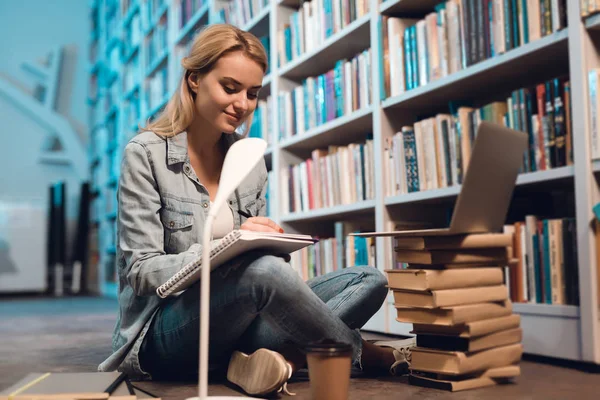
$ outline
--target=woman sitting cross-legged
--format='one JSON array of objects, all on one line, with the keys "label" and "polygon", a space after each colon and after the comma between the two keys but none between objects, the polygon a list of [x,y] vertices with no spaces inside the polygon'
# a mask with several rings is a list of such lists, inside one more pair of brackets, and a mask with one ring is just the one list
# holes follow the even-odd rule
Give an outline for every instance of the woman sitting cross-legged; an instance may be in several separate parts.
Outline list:
[{"label": "woman sitting cross-legged", "polygon": [[[140,379],[177,379],[198,377],[199,282],[178,296],[160,299],[155,290],[189,262],[200,256],[204,222],[217,190],[225,154],[233,141],[245,139],[234,131],[244,123],[249,128],[267,66],[266,51],[255,36],[229,25],[213,25],[204,29],[195,39],[189,55],[181,60],[184,72],[178,89],[161,115],[128,143],[124,150],[118,191],[117,262],[119,282],[119,313],[113,337],[113,354],[98,367],[102,371],[120,370]],[[283,257],[253,251],[211,272],[209,364],[212,371],[227,371],[228,379],[251,395],[261,395],[281,389],[295,370],[305,367],[306,361],[299,349],[311,342],[326,338],[352,344],[354,365],[366,371],[406,372],[409,353],[403,348],[376,345],[362,339],[358,330],[377,312],[386,297],[386,279],[376,268],[364,266],[342,269],[304,282]],[[267,171],[262,161],[230,197],[215,220],[212,235],[215,241],[235,229],[265,232],[284,232],[281,228],[265,216]],[[238,210],[256,217],[243,218]]]}]

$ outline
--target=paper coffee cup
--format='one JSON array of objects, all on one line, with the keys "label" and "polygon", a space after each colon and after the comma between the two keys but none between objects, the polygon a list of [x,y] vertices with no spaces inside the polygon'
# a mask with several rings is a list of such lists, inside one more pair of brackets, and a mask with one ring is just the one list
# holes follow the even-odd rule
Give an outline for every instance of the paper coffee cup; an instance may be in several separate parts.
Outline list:
[{"label": "paper coffee cup", "polygon": [[344,400],[348,398],[349,383],[351,371],[352,351],[352,347],[346,343],[342,343],[331,340],[326,340],[309,344],[305,349],[307,360],[309,373],[311,397],[312,400]]}]

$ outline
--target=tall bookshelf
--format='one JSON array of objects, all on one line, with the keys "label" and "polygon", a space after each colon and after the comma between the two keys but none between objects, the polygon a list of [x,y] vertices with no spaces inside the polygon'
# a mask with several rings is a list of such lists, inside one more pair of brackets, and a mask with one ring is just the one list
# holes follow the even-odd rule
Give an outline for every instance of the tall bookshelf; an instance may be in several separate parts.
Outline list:
[{"label": "tall bookshelf", "polygon": [[[273,130],[266,157],[270,175],[269,215],[287,230],[333,237],[335,222],[345,221],[360,230],[391,230],[395,222],[425,219],[433,215],[448,216],[461,186],[454,186],[389,196],[385,195],[386,180],[383,156],[387,140],[405,125],[416,123],[418,115],[448,112],[448,102],[472,98],[480,105],[507,89],[513,90],[561,75],[569,75],[572,104],[573,164],[547,170],[520,174],[515,192],[522,197],[553,190],[572,196],[577,227],[579,306],[524,303],[514,303],[514,310],[522,316],[525,352],[534,354],[600,364],[600,332],[595,241],[590,223],[593,218],[592,206],[600,200],[597,178],[600,168],[590,157],[590,113],[587,74],[590,68],[600,67],[600,16],[582,17],[579,1],[567,0],[568,27],[393,97],[382,96],[381,55],[381,15],[423,17],[435,9],[438,0],[366,0],[367,12],[307,51],[283,63],[277,45],[280,31],[289,21],[290,15],[303,6],[299,0],[222,2],[214,0],[192,1],[194,11],[180,29],[180,0],[98,0],[91,3],[92,32],[91,36],[90,85],[91,167],[95,197],[92,221],[98,229],[99,272],[103,295],[115,296],[114,266],[115,193],[121,150],[134,133],[133,126],[156,115],[176,88],[181,74],[180,60],[196,30],[206,23],[223,22],[226,18],[259,36],[268,35],[270,42],[270,69],[260,96],[265,101],[270,95],[271,109],[267,114]],[[309,158],[312,150],[360,142],[369,138],[373,141],[374,198],[331,207],[291,212],[282,204],[283,180],[288,168]],[[309,77],[322,74],[335,67],[337,60],[350,58],[370,48],[370,104],[313,127],[295,136],[278,138],[279,127],[286,123],[278,111],[279,93],[292,90]],[[367,324],[366,329],[393,334],[408,334],[411,326],[396,322],[391,294],[380,310]],[[392,266],[391,242],[378,237],[376,241],[376,266],[382,271]],[[163,34],[162,47],[150,47],[155,32]],[[129,31],[138,24],[138,42],[131,43]],[[238,9],[241,4],[247,4],[243,12]]]}]

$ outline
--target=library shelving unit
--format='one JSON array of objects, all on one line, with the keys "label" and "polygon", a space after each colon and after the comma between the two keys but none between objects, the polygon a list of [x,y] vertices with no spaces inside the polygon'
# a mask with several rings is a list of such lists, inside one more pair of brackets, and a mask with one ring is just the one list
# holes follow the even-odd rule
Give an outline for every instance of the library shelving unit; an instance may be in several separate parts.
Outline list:
[{"label": "library shelving unit", "polygon": [[[579,294],[579,305],[514,303],[514,310],[522,316],[524,351],[532,354],[600,364],[600,332],[595,241],[591,224],[594,216],[591,208],[600,200],[596,175],[600,173],[600,162],[592,162],[589,150],[590,132],[587,73],[590,68],[600,67],[600,16],[582,18],[579,1],[567,1],[568,27],[395,96],[384,97],[380,64],[382,59],[381,18],[385,15],[423,18],[436,9],[439,0],[366,0],[357,2],[365,10],[325,39],[312,44],[307,51],[285,57],[278,53],[282,33],[294,12],[306,6],[306,2],[295,0],[248,1],[122,0],[98,0],[91,3],[92,30],[90,72],[90,125],[92,134],[90,156],[95,197],[93,219],[99,231],[100,278],[104,295],[115,295],[114,260],[115,193],[120,153],[125,144],[136,132],[134,128],[161,110],[177,85],[181,74],[180,60],[196,30],[202,25],[227,20],[260,36],[267,35],[270,42],[270,69],[261,98],[270,97],[268,166],[270,170],[269,215],[288,230],[333,238],[335,222],[346,222],[356,229],[380,231],[394,229],[395,223],[447,218],[460,189],[458,185],[436,189],[386,196],[386,170],[383,158],[386,142],[405,125],[412,125],[422,117],[447,112],[449,102],[471,100],[479,107],[493,101],[501,94],[559,76],[569,76],[572,106],[573,163],[562,167],[520,174],[514,198],[529,198],[557,191],[570,199],[574,210],[554,210],[557,217],[576,217],[576,226]],[[331,207],[293,211],[284,203],[289,167],[309,159],[313,150],[364,142],[371,139],[374,155],[372,159],[373,198]],[[338,60],[351,58],[368,49],[371,53],[367,68],[370,103],[293,135],[280,135],[287,114],[278,111],[282,98],[278,95],[302,85],[306,78],[319,76],[335,68]],[[390,295],[378,313],[368,322],[365,329],[394,334],[409,334],[410,326],[396,322],[392,298]],[[391,241],[378,238],[375,245],[376,267],[382,271],[393,267]],[[183,19],[181,3],[191,5],[192,13]]]}]

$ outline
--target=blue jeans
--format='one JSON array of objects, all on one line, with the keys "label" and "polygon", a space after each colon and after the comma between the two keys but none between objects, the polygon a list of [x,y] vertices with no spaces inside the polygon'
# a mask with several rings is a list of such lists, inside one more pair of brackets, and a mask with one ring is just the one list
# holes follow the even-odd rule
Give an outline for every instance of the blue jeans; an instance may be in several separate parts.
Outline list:
[{"label": "blue jeans", "polygon": [[[359,367],[363,341],[358,331],[377,311],[385,299],[387,292],[385,276],[375,268],[366,266],[342,269],[304,282],[283,258],[269,255],[260,255],[235,268],[220,268],[211,273],[209,362],[211,371],[222,369],[226,366],[233,351],[238,350],[250,352],[263,348],[279,351],[288,346],[301,347],[312,341],[328,338],[352,344],[353,349],[353,362]],[[198,360],[199,310],[199,282],[179,296],[167,299],[157,313],[144,341],[140,353],[141,367],[156,379],[185,379],[197,376]]]}]

